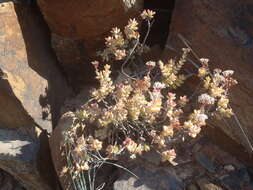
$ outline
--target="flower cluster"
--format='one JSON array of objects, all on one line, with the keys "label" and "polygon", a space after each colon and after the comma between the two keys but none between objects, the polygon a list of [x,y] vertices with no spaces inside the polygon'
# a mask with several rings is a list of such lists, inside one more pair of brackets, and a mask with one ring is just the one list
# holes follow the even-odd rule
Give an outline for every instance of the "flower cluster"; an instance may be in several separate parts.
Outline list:
[{"label": "flower cluster", "polygon": [[[201,73],[201,77],[203,78],[204,83],[204,87],[208,92],[210,94],[203,95],[199,98],[199,102],[201,102],[204,106],[208,103],[213,105],[215,102],[217,105],[216,109],[215,107],[215,111],[213,114],[217,117],[215,118],[219,119],[223,117],[232,117],[230,116],[234,114],[232,110],[229,106],[229,94],[228,92],[231,87],[237,84],[236,80],[232,78],[234,71],[230,70],[223,71],[219,69],[215,69],[213,73],[212,73],[206,69],[205,75]],[[200,70],[204,68],[203,67],[199,69],[199,76],[201,71]],[[208,62],[209,61],[204,62],[207,64]]]},{"label": "flower cluster", "polygon": [[154,18],[155,12],[151,10],[144,10],[141,15],[141,17],[145,20],[150,20]]},{"label": "flower cluster", "polygon": [[[106,47],[103,51],[99,51],[98,54],[102,57],[103,61],[116,60],[116,61],[123,60],[130,55],[134,57],[133,53],[137,54],[141,54],[146,51],[150,49],[145,45],[145,41],[142,42],[144,43],[140,43],[140,38],[139,27],[138,29],[139,24],[135,18],[129,20],[127,25],[124,28],[123,32],[118,28],[116,27],[111,30],[111,36],[106,37],[105,39],[105,43]],[[150,27],[152,18],[153,20],[155,13],[156,12],[149,10],[144,10],[142,14],[141,15],[142,20],[146,21]]]},{"label": "flower cluster", "polygon": [[[88,170],[90,168],[95,167],[93,163],[98,163],[97,158],[102,155],[107,159],[119,159],[121,155],[127,155],[133,159],[137,156],[154,149],[161,155],[161,160],[169,162],[175,166],[176,151],[175,150],[176,146],[173,142],[177,142],[189,138],[195,138],[206,124],[207,120],[214,115],[220,117],[230,117],[233,113],[229,105],[229,89],[237,82],[232,78],[233,70],[222,71],[216,68],[212,73],[208,67],[208,59],[200,59],[201,65],[198,72],[199,79],[203,82],[203,87],[199,91],[195,93],[196,98],[189,98],[185,95],[180,97],[175,90],[185,82],[185,78],[182,72],[190,50],[185,48],[180,59],[176,60],[172,59],[167,62],[159,61],[154,61],[140,62],[141,57],[137,57],[140,68],[143,68],[142,73],[136,76],[136,71],[131,71],[130,67],[128,74],[120,73],[125,76],[125,79],[118,81],[111,80],[111,67],[107,64],[100,70],[100,65],[98,61],[92,62],[96,73],[96,78],[99,82],[100,86],[91,93],[91,99],[84,105],[82,110],[78,110],[75,115],[75,125],[66,134],[66,143],[72,159],[75,163],[74,167],[76,171]],[[115,61],[124,59],[126,60],[134,54],[128,52],[133,52],[137,51],[136,47],[145,47],[139,42],[138,23],[134,18],[130,20],[124,31],[124,35],[117,27],[112,30],[112,36],[106,37],[106,48],[101,54],[104,60],[112,59]],[[145,21],[149,21],[154,17],[154,12],[146,10],[140,15]],[[132,47],[131,40],[135,40],[137,46]],[[134,57],[131,61],[135,61]],[[197,98],[197,102],[193,103]]]},{"label": "flower cluster", "polygon": [[99,72],[98,67],[99,63],[96,61],[92,63],[94,66],[96,70],[96,79],[99,80],[100,84],[100,88],[92,92],[92,98],[93,96],[96,100],[100,100],[107,96],[108,94],[112,93],[115,87],[114,86],[112,81],[110,77],[111,72],[110,69],[110,65],[106,64],[104,67],[104,70],[100,71]]},{"label": "flower cluster", "polygon": [[183,83],[185,78],[184,75],[180,74],[178,74],[181,69],[186,61],[187,54],[188,54],[190,50],[184,47],[183,52],[181,59],[177,62],[174,62],[176,61],[172,59],[166,64],[165,64],[162,62],[161,61],[158,63],[160,68],[163,81],[167,86],[174,89],[178,87]]}]

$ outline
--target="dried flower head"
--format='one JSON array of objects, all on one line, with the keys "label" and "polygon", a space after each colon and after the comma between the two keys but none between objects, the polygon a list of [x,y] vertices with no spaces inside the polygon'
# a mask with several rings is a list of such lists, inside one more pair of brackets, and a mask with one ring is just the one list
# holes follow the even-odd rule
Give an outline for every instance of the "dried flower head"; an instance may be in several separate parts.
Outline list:
[{"label": "dried flower head", "polygon": [[154,89],[156,90],[160,90],[165,88],[165,84],[164,84],[160,82],[155,82],[153,86]]},{"label": "dried flower head", "polygon": [[126,56],[126,52],[127,51],[118,49],[114,51],[116,52],[114,53],[116,61],[117,60],[121,60]]},{"label": "dried flower head", "polygon": [[151,10],[144,10],[141,14],[142,19],[145,20],[150,20],[154,18],[155,12]]},{"label": "dried flower head", "polygon": [[164,136],[168,136],[172,137],[174,133],[174,130],[172,126],[163,126],[163,127],[162,135]]},{"label": "dried flower head", "polygon": [[146,67],[147,65],[148,69],[152,69],[156,66],[156,62],[152,61],[148,61],[147,63],[146,61]]},{"label": "dried flower head", "polygon": [[176,153],[174,149],[172,149],[162,152],[162,161],[168,161],[174,165],[175,165],[174,162],[175,164],[174,160],[176,157]]},{"label": "dried flower head", "polygon": [[214,98],[206,93],[203,94],[198,97],[198,102],[205,105],[213,105],[215,102],[215,98]]},{"label": "dried flower head", "polygon": [[231,77],[234,73],[234,71],[232,70],[227,70],[222,72],[223,76],[227,77]]},{"label": "dried flower head", "polygon": [[91,146],[90,146],[92,150],[96,150],[97,151],[102,149],[102,142],[96,139],[92,140]]},{"label": "dried flower head", "polygon": [[200,63],[201,61],[202,66],[207,67],[209,62],[209,59],[205,58],[200,58]]}]

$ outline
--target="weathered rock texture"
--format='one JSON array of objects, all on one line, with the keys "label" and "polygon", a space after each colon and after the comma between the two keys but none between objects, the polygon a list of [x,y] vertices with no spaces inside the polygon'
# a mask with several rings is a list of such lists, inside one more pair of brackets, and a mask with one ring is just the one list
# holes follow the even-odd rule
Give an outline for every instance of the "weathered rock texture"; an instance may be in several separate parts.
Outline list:
[{"label": "weathered rock texture", "polygon": [[[85,102],[87,102],[89,96],[88,96],[90,88],[86,86],[86,89],[83,89],[80,94],[75,97],[76,98],[70,99],[68,100],[62,110],[63,114],[64,113],[59,121],[57,126],[54,130],[50,138],[50,148],[54,167],[60,180],[62,188],[65,189],[71,190],[73,188],[70,176],[66,173],[62,172],[65,170],[63,170],[67,165],[65,152],[64,147],[62,147],[64,139],[64,134],[66,130],[72,127],[73,127],[74,117],[74,111],[81,108]],[[101,185],[102,183],[106,182],[105,187],[105,189],[112,189],[107,187],[111,185],[111,178],[113,178],[113,176],[112,171],[116,169],[111,166],[112,165],[106,165],[108,166],[103,166],[98,172],[98,173],[96,177],[96,183],[97,185]]]},{"label": "weathered rock texture", "polygon": [[16,180],[10,175],[2,170],[0,170],[0,184],[1,190],[25,190],[20,183]]},{"label": "weathered rock texture", "polygon": [[15,6],[11,3],[1,3],[0,36],[0,50],[1,88],[0,102],[1,106],[5,108],[0,111],[0,125],[8,127],[13,129],[20,128],[20,126],[31,127],[29,124],[29,117],[34,119],[35,122],[43,128],[48,130],[48,132],[52,132],[52,123],[55,125],[60,113],[60,107],[69,93],[69,90],[64,79],[63,78],[56,65],[56,60],[48,42],[49,38],[45,25],[36,11],[27,7]]},{"label": "weathered rock texture", "polygon": [[140,162],[130,164],[127,168],[140,178],[138,179],[124,171],[120,170],[119,178],[115,180],[113,188],[115,190],[178,190],[182,189],[193,190],[237,190],[252,189],[252,177],[251,177],[247,167],[240,162],[234,157],[221,149],[206,138],[201,138],[197,140],[191,140],[187,146],[189,146],[185,151],[186,155],[180,155],[175,159],[178,161],[187,155],[191,155],[189,160],[178,164],[177,166],[172,166],[165,162],[159,166],[155,166],[143,160]]},{"label": "weathered rock texture", "polygon": [[25,188],[33,190],[47,190],[52,189],[54,179],[48,143],[47,132],[51,132],[56,123],[60,113],[60,108],[66,98],[70,93],[66,83],[62,75],[56,65],[56,59],[50,47],[50,39],[47,35],[47,29],[37,9],[20,4],[14,4],[11,2],[1,3],[0,4],[0,104],[1,108],[0,113],[0,167],[22,182]]},{"label": "weathered rock texture", "polygon": [[[176,3],[170,30],[170,36],[166,47],[172,47],[179,52],[182,47],[186,47],[182,41],[178,38],[178,34],[181,34],[191,45],[194,51],[201,57],[209,58],[211,61],[210,66],[213,68],[231,69],[235,71],[235,77],[239,83],[232,91],[231,96],[232,101],[231,104],[234,111],[246,134],[253,143],[253,126],[252,128],[253,119],[252,115],[253,109],[252,95],[253,91],[252,75],[253,71],[252,67],[253,53],[252,55],[253,45],[253,15],[252,13],[253,5],[252,1],[248,1],[226,0],[222,1],[216,0],[212,1],[204,0],[195,0],[191,1],[185,0],[178,0]],[[251,149],[249,143],[239,126],[235,118],[233,118],[222,122],[217,122],[212,124],[220,127],[238,142],[241,143],[249,150]],[[198,62],[197,60],[193,58],[194,62]]]},{"label": "weathered rock texture", "polygon": [[113,190],[121,190],[125,189],[132,190],[169,190],[183,190],[184,186],[182,182],[176,175],[174,170],[170,168],[163,169],[159,168],[154,169],[146,168],[142,166],[135,166],[135,168],[130,170],[140,178],[138,179],[137,179],[133,176],[126,174],[119,178],[114,184]]},{"label": "weathered rock texture", "polygon": [[1,145],[0,154],[0,166],[3,170],[7,171],[11,174],[17,179],[28,189],[33,189],[31,190],[39,189],[43,189],[47,190],[51,189],[47,181],[43,179],[36,165],[36,159],[38,159],[38,154],[40,147],[39,142],[26,135],[23,135],[14,130],[6,130],[0,129],[0,147]]},{"label": "weathered rock texture", "polygon": [[103,48],[104,42],[104,37],[109,34],[112,27],[120,27],[124,26],[129,18],[137,15],[137,11],[142,8],[143,0],[98,0],[94,1],[90,0],[86,1],[80,0],[39,0],[38,3],[45,18],[52,32],[52,45],[60,62],[62,63],[72,85],[80,87],[82,83],[90,82],[94,80],[92,67],[90,66],[89,61],[95,57],[97,50]]},{"label": "weathered rock texture", "polygon": [[50,146],[53,162],[54,166],[60,181],[61,185],[63,189],[70,189],[68,190],[74,189],[72,185],[72,181],[70,177],[67,173],[63,173],[64,166],[65,168],[67,164],[65,155],[62,146],[64,139],[64,135],[63,135],[69,127],[71,127],[73,123],[73,113],[69,112],[70,113],[65,113],[59,121],[59,123],[58,125],[53,132],[51,137],[50,140]]}]

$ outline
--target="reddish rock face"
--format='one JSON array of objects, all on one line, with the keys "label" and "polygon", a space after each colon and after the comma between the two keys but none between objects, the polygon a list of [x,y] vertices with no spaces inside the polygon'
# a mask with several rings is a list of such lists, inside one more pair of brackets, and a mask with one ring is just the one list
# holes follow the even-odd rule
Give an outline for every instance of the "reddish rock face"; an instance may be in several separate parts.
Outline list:
[{"label": "reddish rock face", "polygon": [[0,12],[1,17],[0,20],[0,44],[0,71],[1,75],[0,82],[0,106],[6,109],[0,111],[0,125],[13,129],[16,129],[21,127],[30,128],[33,121],[43,128],[51,132],[53,127],[56,123],[60,113],[60,108],[70,93],[68,86],[57,66],[57,62],[50,46],[50,39],[47,35],[47,31],[45,28],[45,24],[41,18],[33,8],[15,5],[12,3],[1,3]]},{"label": "reddish rock face", "polygon": [[96,57],[96,51],[103,48],[104,44],[104,39],[109,33],[112,27],[121,27],[125,25],[130,17],[135,17],[143,5],[142,4],[143,0],[129,1],[131,0],[106,0],[108,1],[100,0],[93,1],[89,0],[87,1],[79,0],[39,0],[38,3],[46,21],[48,24],[52,33],[52,46],[56,54],[58,59],[63,65],[65,71],[71,84],[79,89],[85,83],[90,82],[94,82],[94,75],[90,74],[94,72],[89,62]]},{"label": "reddish rock face", "polygon": [[[97,37],[107,32],[114,26],[121,26],[127,21],[129,16],[133,16],[137,9],[142,8],[142,1],[138,0],[131,5],[131,1],[123,0],[111,0],[107,1],[101,0],[94,1],[88,0],[89,1],[75,0],[39,0],[38,3],[52,32],[65,37],[73,39],[82,39],[86,41],[91,41],[90,37]],[[128,8],[127,2],[130,3]]]},{"label": "reddish rock face", "polygon": [[55,183],[48,143],[48,137],[46,131],[50,133],[56,124],[60,113],[60,109],[64,102],[70,91],[64,78],[56,65],[57,61],[51,49],[49,37],[47,34],[46,26],[36,9],[22,4],[15,4],[11,2],[0,2],[0,108],[0,168],[6,171],[12,175],[22,183],[26,189],[47,190],[55,189],[53,184]]},{"label": "reddish rock face", "polygon": [[[252,1],[247,1],[227,0],[221,1],[217,0],[213,1],[203,0],[195,0],[191,1],[185,0],[178,0],[176,3],[171,25],[169,38],[167,43],[167,47],[172,47],[179,51],[183,47],[185,47],[184,43],[178,38],[178,34],[181,34],[191,44],[192,48],[200,57],[209,58],[211,68],[231,69],[235,71],[235,77],[239,83],[231,92],[231,105],[243,129],[251,142],[253,142],[253,119],[252,115],[253,109],[253,103],[252,99],[253,87],[252,77],[253,71],[253,52],[253,15],[252,13],[253,5]],[[225,121],[219,122],[212,122],[213,125],[221,127],[221,128],[239,143],[243,144],[247,149],[252,151],[248,141],[239,126],[236,118],[232,118]],[[197,59],[193,58],[197,63]],[[165,54],[168,54],[168,49]]]}]

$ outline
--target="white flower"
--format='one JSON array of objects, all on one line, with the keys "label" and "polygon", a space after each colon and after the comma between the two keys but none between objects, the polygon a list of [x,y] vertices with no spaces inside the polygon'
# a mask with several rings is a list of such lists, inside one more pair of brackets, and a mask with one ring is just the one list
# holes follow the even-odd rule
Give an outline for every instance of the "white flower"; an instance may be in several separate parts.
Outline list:
[{"label": "white flower", "polygon": [[206,119],[207,121],[208,117],[206,114],[197,114],[195,118],[196,120],[197,121],[204,124],[205,122]]},{"label": "white flower", "polygon": [[207,64],[209,61],[209,59],[205,58],[200,58],[200,62],[204,64]]},{"label": "white flower", "polygon": [[93,150],[97,150],[97,151],[102,149],[102,142],[96,139],[95,138],[92,142],[91,147]]},{"label": "white flower", "polygon": [[211,105],[215,103],[215,98],[214,98],[209,95],[205,93],[205,94],[200,95],[198,98],[198,102],[202,104],[209,105]]},{"label": "white flower", "polygon": [[154,89],[161,89],[165,88],[165,84],[160,82],[155,82],[153,86]]},{"label": "white flower", "polygon": [[115,55],[115,59],[118,60],[122,60],[126,55],[126,51],[125,50],[121,50],[117,49],[114,54]]},{"label": "white flower", "polygon": [[153,61],[150,61],[146,62],[147,67],[148,66],[155,67],[156,65],[157,64]]},{"label": "white flower", "polygon": [[177,156],[175,150],[173,149],[172,149],[162,152],[162,160],[163,162],[168,161],[173,165],[175,165],[173,166],[177,165],[176,161],[175,163],[174,160],[176,157]]},{"label": "white flower", "polygon": [[127,27],[131,30],[135,30],[133,31],[138,30],[138,23],[135,18],[134,19],[130,19],[128,22],[128,23]]},{"label": "white flower", "polygon": [[224,96],[223,96],[219,99],[218,103],[218,107],[219,106],[223,108],[227,108],[228,107],[229,99]]},{"label": "white flower", "polygon": [[153,19],[153,18],[155,14],[155,12],[151,10],[144,10],[141,15],[142,19],[147,20],[145,19],[149,20]]},{"label": "white flower", "polygon": [[98,68],[99,64],[99,62],[97,61],[92,61],[91,63],[95,68],[96,70]]},{"label": "white flower", "polygon": [[200,133],[201,129],[201,128],[195,125],[193,125],[193,126],[189,128],[189,134],[188,132],[189,136],[190,136],[194,138]]},{"label": "white flower", "polygon": [[226,77],[231,77],[229,76],[233,75],[234,71],[232,70],[225,70],[227,71],[223,71],[222,74]]},{"label": "white flower", "polygon": [[184,128],[188,129],[194,126],[192,122],[193,121],[185,121],[184,124]]},{"label": "white flower", "polygon": [[120,33],[120,29],[116,27],[114,29],[113,27],[111,33],[114,35],[119,35]]},{"label": "white flower", "polygon": [[165,136],[173,136],[174,133],[173,128],[172,126],[163,126],[163,130],[162,135]]}]

